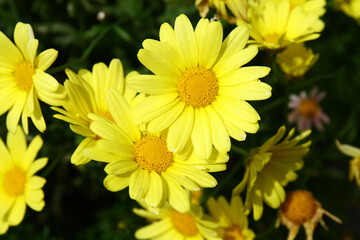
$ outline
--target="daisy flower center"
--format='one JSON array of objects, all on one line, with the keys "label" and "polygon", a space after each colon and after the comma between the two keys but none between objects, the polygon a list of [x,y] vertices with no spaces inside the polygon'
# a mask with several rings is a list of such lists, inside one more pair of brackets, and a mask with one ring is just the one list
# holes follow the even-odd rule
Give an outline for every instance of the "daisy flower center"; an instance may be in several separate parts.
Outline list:
[{"label": "daisy flower center", "polygon": [[173,162],[173,156],[172,152],[168,151],[166,142],[158,137],[154,136],[145,136],[139,141],[135,143],[134,148],[134,152],[135,160],[141,168],[148,170],[149,172],[154,171],[160,174],[162,172],[167,170],[167,168],[171,166]]},{"label": "daisy flower center", "polygon": [[171,218],[172,223],[174,227],[178,232],[184,236],[189,237],[194,236],[198,233],[198,229],[195,222],[194,218],[191,215],[178,212],[179,211],[172,211],[170,216]]},{"label": "daisy flower center", "polygon": [[238,226],[234,226],[232,227],[227,229],[225,233],[224,238],[226,240],[245,240],[245,237],[241,234],[241,230]]},{"label": "daisy flower center", "polygon": [[30,90],[33,85],[33,74],[35,73],[35,69],[29,61],[24,61],[22,62],[17,64],[15,69],[14,72],[15,79],[20,89],[26,91],[30,91]]},{"label": "daisy flower center", "polygon": [[178,81],[178,91],[180,99],[189,105],[195,107],[204,107],[212,103],[215,99],[218,93],[218,81],[215,75],[211,70],[201,67],[197,67],[191,68],[183,72]]},{"label": "daisy flower center", "polygon": [[310,119],[315,117],[318,113],[320,109],[319,105],[313,100],[311,99],[306,99],[302,101],[299,106],[299,111],[302,117],[306,118],[310,118]]},{"label": "daisy flower center", "polygon": [[287,196],[286,200],[282,206],[282,210],[284,214],[287,218],[289,220],[296,225],[300,225],[310,221],[314,216],[317,210],[318,206],[316,201],[310,192],[301,190],[299,190],[291,193]]},{"label": "daisy flower center", "polygon": [[5,173],[3,181],[3,186],[6,192],[11,196],[16,196],[21,195],[24,193],[26,181],[26,172],[21,169],[17,167],[15,167]]}]

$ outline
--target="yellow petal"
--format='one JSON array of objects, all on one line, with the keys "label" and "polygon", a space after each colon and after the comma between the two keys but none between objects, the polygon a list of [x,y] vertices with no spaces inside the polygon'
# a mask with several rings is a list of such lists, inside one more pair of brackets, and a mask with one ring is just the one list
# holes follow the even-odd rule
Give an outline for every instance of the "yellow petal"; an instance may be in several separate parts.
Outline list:
[{"label": "yellow petal", "polygon": [[131,174],[129,185],[129,194],[131,198],[138,201],[142,199],[144,197],[148,190],[149,186],[149,171],[141,168],[138,168],[136,171]]},{"label": "yellow petal", "polygon": [[129,186],[130,174],[131,173],[126,173],[128,174],[116,175],[110,175],[106,176],[104,180],[104,187],[110,191],[115,192],[122,190],[127,187]]},{"label": "yellow petal", "polygon": [[11,226],[15,226],[19,224],[23,220],[25,213],[26,208],[26,204],[24,198],[24,196],[18,196],[15,201],[9,212],[8,221],[9,225]]},{"label": "yellow petal", "polygon": [[180,151],[185,147],[188,140],[191,135],[192,129],[193,129],[194,115],[194,108],[190,106],[185,108],[183,112],[178,118],[170,127],[168,133],[167,140],[168,148],[172,150],[170,151],[176,152]]},{"label": "yellow petal", "polygon": [[186,213],[190,208],[190,203],[189,198],[182,187],[171,179],[165,175],[163,176],[166,181],[167,188],[168,192],[168,201],[171,206],[178,211],[182,213]]},{"label": "yellow petal", "polygon": [[59,52],[54,49],[47,49],[39,54],[35,60],[35,65],[39,70],[46,71],[52,64],[56,59]]},{"label": "yellow petal", "polygon": [[221,23],[217,21],[214,21],[209,23],[209,19],[201,19],[198,23],[195,30],[195,34],[198,46],[199,52],[199,67],[205,67],[206,69],[210,69],[214,63],[217,58],[220,51],[221,46],[223,37],[223,31]]},{"label": "yellow petal", "polygon": [[28,169],[27,175],[30,176],[34,175],[35,173],[41,169],[47,164],[48,160],[48,158],[42,158],[35,160],[30,166],[29,171]]},{"label": "yellow petal", "polygon": [[121,129],[125,129],[124,130],[134,142],[139,141],[141,137],[140,129],[139,128],[134,122],[131,113],[131,109],[129,104],[117,89],[109,89],[106,94],[106,98],[110,112],[115,121],[118,126],[121,126]]},{"label": "yellow petal", "polygon": [[177,86],[177,78],[170,78],[169,76],[147,75],[136,75],[134,76],[129,78],[127,82],[129,88],[139,92],[144,92],[150,94],[164,94],[177,91],[176,84]]},{"label": "yellow petal", "polygon": [[9,131],[13,133],[15,133],[20,117],[22,111],[26,102],[27,97],[27,93],[26,92],[23,92],[19,93],[15,101],[15,103],[8,113],[6,121],[6,125]]},{"label": "yellow petal", "polygon": [[29,59],[27,48],[30,41],[30,40],[34,39],[34,34],[31,25],[22,23],[23,22],[18,22],[15,27],[14,34],[14,39],[15,43],[17,46],[21,51],[25,58],[25,59]]},{"label": "yellow petal", "polygon": [[253,46],[250,46],[238,52],[236,52],[231,55],[227,58],[221,61],[216,63],[213,68],[213,70],[216,74],[217,78],[221,78],[233,73],[237,70],[243,65],[247,63],[251,60],[257,55],[258,51],[257,47]]},{"label": "yellow petal", "polygon": [[94,147],[96,143],[96,140],[92,138],[87,138],[83,139],[75,150],[71,157],[71,163],[75,165],[79,165],[87,163],[91,160],[90,158],[86,157],[83,151],[85,150],[83,149]]},{"label": "yellow petal", "polygon": [[196,153],[200,158],[205,159],[209,158],[210,155],[212,150],[211,128],[217,126],[211,126],[210,123],[209,119],[206,112],[203,108],[195,108],[194,120],[194,124],[191,136],[192,141],[194,149]]},{"label": "yellow petal", "polygon": [[137,163],[133,160],[117,160],[119,161],[114,161],[109,163],[104,169],[106,173],[112,175],[116,175],[123,174],[128,172],[132,172],[138,168],[139,167]]},{"label": "yellow petal", "polygon": [[145,196],[145,200],[148,205],[152,207],[158,207],[159,205],[163,200],[164,195],[163,191],[164,186],[162,177],[157,173],[153,171],[150,172],[149,184],[149,188],[146,195]]},{"label": "yellow petal", "polygon": [[179,16],[178,16],[175,21],[175,35],[176,43],[179,53],[179,54],[183,60],[186,67],[187,68],[196,67],[198,64],[199,59],[198,52],[198,48],[193,28],[191,23],[187,17],[183,14]]},{"label": "yellow petal", "polygon": [[138,239],[150,239],[155,238],[160,235],[172,228],[172,224],[171,223],[170,218],[166,218],[160,221],[156,222],[155,222],[147,226],[143,227],[139,229],[135,232],[135,237]]},{"label": "yellow petal", "polygon": [[359,157],[360,155],[360,148],[355,147],[347,144],[342,144],[336,139],[335,141],[336,145],[341,152],[348,156],[353,157]]}]

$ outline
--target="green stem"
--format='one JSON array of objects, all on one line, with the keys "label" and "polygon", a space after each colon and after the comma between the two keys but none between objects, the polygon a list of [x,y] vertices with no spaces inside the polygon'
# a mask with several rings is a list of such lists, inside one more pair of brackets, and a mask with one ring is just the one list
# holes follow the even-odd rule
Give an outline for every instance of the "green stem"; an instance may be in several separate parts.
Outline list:
[{"label": "green stem", "polygon": [[233,150],[237,153],[245,157],[246,156],[248,155],[248,151],[245,150],[235,145],[232,145],[231,148]]}]

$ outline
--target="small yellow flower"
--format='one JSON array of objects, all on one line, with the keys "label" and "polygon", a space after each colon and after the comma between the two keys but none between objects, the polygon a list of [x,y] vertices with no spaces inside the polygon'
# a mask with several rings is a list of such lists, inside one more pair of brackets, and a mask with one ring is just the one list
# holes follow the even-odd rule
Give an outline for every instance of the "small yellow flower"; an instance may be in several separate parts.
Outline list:
[{"label": "small yellow flower", "polygon": [[302,78],[309,69],[314,65],[318,58],[319,54],[314,55],[311,49],[305,47],[303,43],[299,43],[297,44],[293,44],[288,47],[282,52],[277,54],[276,61],[287,78],[292,79],[297,79]]},{"label": "small yellow flower", "polygon": [[36,136],[27,148],[26,138],[23,131],[18,125],[15,134],[9,132],[7,136],[7,147],[0,138],[0,235],[6,233],[9,227],[18,225],[23,220],[27,205],[35,211],[41,211],[45,204],[44,199],[44,194],[41,188],[43,187],[46,181],[44,178],[33,175],[47,164],[47,158],[42,158],[35,160],[37,154],[43,143],[40,136]]},{"label": "small yellow flower", "polygon": [[207,200],[207,207],[212,216],[216,221],[219,225],[218,230],[219,235],[222,239],[241,240],[251,240],[255,238],[255,234],[252,230],[248,228],[248,220],[246,216],[243,211],[243,204],[240,196],[236,196],[232,197],[230,204],[227,201],[223,196],[219,196],[216,200],[212,197]]},{"label": "small yellow flower", "polygon": [[148,130],[158,132],[168,129],[168,147],[176,152],[182,151],[191,142],[198,157],[205,159],[210,156],[213,147],[220,152],[228,152],[231,146],[230,136],[240,141],[244,141],[247,133],[256,133],[259,127],[258,122],[260,118],[257,112],[247,101],[268,99],[271,95],[271,87],[258,79],[265,76],[271,71],[269,67],[247,66],[242,66],[254,58],[258,51],[254,46],[244,48],[249,36],[247,28],[243,26],[235,28],[223,42],[223,30],[220,22],[201,19],[194,30],[192,24],[184,14],[176,18],[174,29],[165,22],[160,29],[160,41],[147,39],[143,43],[144,48],[139,50],[138,59],[156,75],[140,75],[129,78],[128,85],[133,90],[150,95],[134,107],[133,113],[136,123],[148,123]]},{"label": "small yellow flower", "polygon": [[250,31],[250,35],[252,39],[248,43],[270,50],[277,50],[282,49],[292,44],[317,39],[320,35],[319,33],[324,29],[324,23],[320,20],[318,15],[314,13],[306,13],[302,6],[297,6],[292,9],[290,0],[283,0],[279,1],[273,0],[263,1],[255,2],[255,4],[251,4],[249,18],[249,23],[240,20],[236,21],[238,25],[245,25],[249,27]]},{"label": "small yellow flower", "polygon": [[350,157],[352,157],[352,158],[349,163],[349,180],[351,181],[355,179],[357,185],[360,187],[360,148],[355,147],[347,144],[342,144],[337,140],[335,140],[336,145],[341,152]]},{"label": "small yellow flower", "polygon": [[[65,71],[69,79],[65,81],[64,85],[68,95],[66,99],[62,104],[64,109],[53,107],[53,109],[61,114],[55,114],[54,117],[70,123],[70,128],[76,133],[85,137],[71,156],[71,162],[76,165],[85,164],[91,160],[83,154],[84,148],[91,147],[95,145],[99,137],[91,131],[89,126],[92,120],[88,118],[88,113],[95,113],[103,116],[113,121],[112,117],[109,111],[106,103],[105,94],[107,89],[114,88],[120,91],[128,101],[134,97],[136,93],[126,87],[122,63],[119,59],[113,59],[108,67],[103,63],[98,63],[93,66],[92,72],[85,69],[80,70],[78,74],[77,74],[67,68]],[[131,72],[126,76],[136,75],[136,72]]]},{"label": "small yellow flower", "polygon": [[288,135],[284,138],[286,130],[283,125],[278,131],[276,135],[271,138],[258,148],[252,149],[246,159],[246,170],[243,179],[233,190],[233,195],[239,195],[247,185],[246,199],[244,207],[245,214],[249,214],[252,208],[255,221],[261,218],[263,210],[263,201],[268,205],[274,209],[278,208],[285,199],[285,192],[283,188],[288,182],[293,181],[297,178],[297,174],[293,171],[299,170],[303,165],[303,158],[309,150],[311,140],[297,145],[300,141],[308,136],[311,132],[310,130],[303,132],[299,135],[291,139],[296,130],[292,128]]},{"label": "small yellow flower", "polygon": [[[115,89],[107,90],[106,98],[110,113],[115,121],[113,122],[102,116],[95,114],[88,114],[93,121],[90,126],[91,130],[100,137],[95,147],[85,149],[84,151],[88,157],[92,159],[110,163],[105,167],[105,171],[108,175],[104,180],[104,184],[107,189],[114,192],[129,187],[129,194],[132,199],[139,201],[143,200],[154,212],[158,212],[167,203],[180,212],[185,212],[189,210],[190,202],[186,190],[193,191],[199,191],[201,187],[215,187],[218,181],[207,172],[213,172],[222,171],[226,169],[225,163],[229,160],[227,154],[218,152],[214,150],[210,158],[206,160],[199,159],[190,146],[188,145],[184,154],[174,153],[167,145],[168,140],[165,133],[149,131],[148,127],[142,124],[139,125],[135,124],[131,112],[131,106],[121,93]],[[132,101],[138,101],[136,100],[143,95],[139,95]]]},{"label": "small yellow flower", "polygon": [[358,24],[360,24],[360,0],[336,0],[335,3],[336,8],[342,11],[348,16],[352,18],[357,21]]},{"label": "small yellow flower", "polygon": [[157,215],[149,211],[142,209],[132,209],[138,215],[153,221],[150,225],[141,228],[135,232],[135,237],[138,239],[148,239],[152,240],[159,239],[169,239],[198,240],[208,239],[211,240],[220,240],[217,234],[216,229],[218,225],[214,222],[209,220],[205,220],[202,208],[199,205],[193,204],[188,212],[184,213],[179,212],[169,206],[165,206],[162,212]]},{"label": "small yellow flower", "polygon": [[301,225],[303,225],[305,229],[306,235],[306,240],[313,240],[313,233],[316,227],[317,223],[320,223],[326,230],[327,228],[322,218],[323,214],[327,215],[329,217],[339,223],[343,223],[340,219],[323,209],[321,205],[313,196],[311,192],[303,190],[296,190],[286,194],[286,199],[279,209],[278,219],[276,225],[279,226],[280,222],[286,226],[289,230],[287,240],[291,240],[295,239]]},{"label": "small yellow flower", "polygon": [[38,40],[34,38],[34,34],[31,25],[18,22],[15,27],[14,36],[15,45],[0,31],[0,45],[1,49],[0,54],[0,116],[9,110],[6,121],[7,129],[14,133],[21,117],[22,122],[22,126],[26,134],[28,133],[28,118],[30,117],[36,128],[41,132],[45,131],[46,125],[40,107],[38,99],[48,104],[55,106],[60,105],[62,100],[65,96],[64,87],[57,82],[53,77],[45,72],[55,60],[57,56],[57,51],[53,49],[48,49],[37,55],[37,49],[39,44]]}]

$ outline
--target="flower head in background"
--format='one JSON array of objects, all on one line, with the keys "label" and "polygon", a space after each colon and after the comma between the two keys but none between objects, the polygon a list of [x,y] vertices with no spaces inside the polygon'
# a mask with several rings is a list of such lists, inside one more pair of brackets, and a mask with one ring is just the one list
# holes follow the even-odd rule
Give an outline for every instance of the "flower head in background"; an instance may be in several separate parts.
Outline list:
[{"label": "flower head in background", "polygon": [[[93,121],[90,126],[90,129],[101,138],[97,143],[95,147],[87,148],[84,150],[89,158],[100,161],[109,162],[105,169],[107,176],[104,181],[105,187],[111,191],[119,191],[129,186],[129,194],[132,199],[139,201],[143,200],[154,212],[158,212],[167,202],[179,212],[185,212],[189,210],[190,202],[185,189],[192,191],[199,191],[201,187],[215,187],[217,183],[216,179],[206,172],[213,172],[222,171],[226,169],[225,163],[229,160],[227,154],[218,152],[214,150],[208,160],[201,160],[191,150],[191,146],[187,146],[190,150],[183,155],[175,153],[168,148],[166,134],[162,133],[149,131],[144,125],[138,125],[134,123],[131,113],[131,107],[120,92],[114,89],[107,91],[106,97],[110,113],[115,121],[113,122],[102,116],[93,114],[88,115]],[[138,95],[134,101],[143,95]]]},{"label": "flower head in background", "polygon": [[[68,77],[64,84],[68,96],[62,105],[64,109],[55,107],[51,108],[62,114],[55,114],[54,117],[70,123],[70,128],[76,133],[85,137],[71,156],[71,162],[76,165],[85,164],[91,160],[87,157],[83,153],[84,148],[95,146],[97,140],[99,139],[97,135],[91,131],[89,126],[92,120],[88,118],[88,113],[95,113],[103,116],[111,120],[113,120],[106,103],[105,94],[107,89],[114,88],[120,91],[130,103],[136,93],[126,87],[122,63],[119,59],[113,59],[108,67],[103,63],[98,63],[93,66],[92,72],[83,69],[77,74],[67,68],[65,71]],[[126,76],[136,75],[136,72],[131,72]]]},{"label": "flower head in background", "polygon": [[349,163],[349,180],[351,181],[355,179],[357,185],[360,187],[360,148],[355,147],[347,144],[342,144],[337,140],[335,140],[336,145],[339,150],[344,154],[352,158]]},{"label": "flower head in background", "polygon": [[317,14],[313,13],[306,13],[302,6],[297,6],[292,9],[290,0],[282,0],[278,1],[274,0],[268,0],[264,1],[255,2],[255,4],[251,4],[249,18],[249,22],[241,21],[242,20],[237,21],[237,25],[244,25],[249,26],[251,39],[248,43],[270,50],[277,50],[282,49],[292,44],[317,39],[320,35],[319,33],[324,29],[324,24]]},{"label": "flower head in background", "polygon": [[335,3],[336,8],[340,10],[350,17],[357,21],[358,24],[360,24],[360,0],[336,0]]},{"label": "flower head in background", "polygon": [[323,209],[321,205],[313,196],[311,192],[303,190],[296,190],[286,194],[286,199],[279,209],[278,221],[276,225],[279,226],[280,222],[286,226],[289,230],[289,232],[287,240],[291,240],[295,239],[301,225],[303,225],[305,229],[306,235],[306,240],[313,240],[313,233],[315,229],[317,224],[320,223],[326,230],[327,228],[322,218],[324,214],[339,223],[343,223],[340,219]]},{"label": "flower head in background", "polygon": [[60,105],[62,100],[65,96],[64,88],[50,75],[45,72],[55,60],[57,56],[57,51],[53,49],[48,49],[37,55],[37,49],[39,44],[38,40],[34,38],[34,34],[31,25],[18,22],[14,31],[14,37],[15,45],[0,31],[0,44],[1,48],[0,55],[0,116],[9,110],[6,121],[7,129],[14,133],[19,122],[21,115],[22,126],[25,132],[28,133],[28,118],[30,117],[36,128],[41,132],[45,131],[46,125],[40,107],[38,99],[48,104],[56,106]]},{"label": "flower head in background", "polygon": [[292,94],[290,96],[290,102],[288,103],[288,107],[293,110],[288,114],[288,120],[290,124],[297,122],[297,127],[299,131],[311,129],[314,123],[316,129],[321,130],[323,129],[323,123],[329,123],[330,121],[329,117],[324,113],[319,103],[325,96],[325,92],[318,92],[318,88],[313,88],[311,92],[309,98],[304,90],[302,91],[299,96]]},{"label": "flower head in background", "polygon": [[225,0],[227,1],[221,0],[196,0],[195,5],[199,11],[200,16],[204,18],[206,17],[209,11],[209,8],[213,8],[216,9],[218,15],[230,23],[235,24],[237,19],[240,19],[246,21],[248,20],[247,11],[248,13],[248,0]]},{"label": "flower head in background", "polygon": [[299,142],[308,136],[312,132],[309,130],[304,132],[293,138],[296,129],[292,129],[286,137],[285,134],[286,130],[284,126],[281,126],[276,135],[271,138],[261,146],[250,151],[246,161],[246,168],[243,180],[233,189],[233,195],[239,195],[247,186],[245,206],[244,206],[245,214],[249,214],[252,208],[255,221],[261,218],[263,210],[263,201],[268,205],[274,209],[278,208],[285,199],[285,192],[283,187],[287,185],[289,181],[294,181],[297,177],[295,171],[301,169],[303,165],[303,158],[308,152],[311,141],[299,144]]},{"label": "flower head in background", "polygon": [[27,148],[26,138],[23,131],[20,126],[18,126],[15,134],[9,132],[7,136],[7,147],[0,138],[0,223],[0,234],[6,233],[9,227],[18,225],[23,220],[27,205],[35,211],[41,211],[45,205],[44,196],[42,189],[46,181],[44,178],[33,175],[47,164],[47,158],[42,158],[35,160],[37,154],[43,143],[40,136],[36,136]]},{"label": "flower head in background", "polygon": [[246,216],[243,211],[243,204],[240,196],[236,196],[232,197],[230,204],[227,201],[223,196],[219,196],[216,201],[212,196],[207,201],[207,207],[213,219],[215,219],[219,226],[218,229],[219,236],[223,239],[244,240],[254,240],[255,236],[254,232],[248,228],[248,220]]},{"label": "flower head in background", "polygon": [[158,132],[168,129],[167,139],[169,148],[175,152],[180,152],[190,143],[200,158],[205,159],[209,157],[214,146],[219,152],[229,152],[231,144],[229,136],[241,141],[245,140],[246,133],[256,133],[259,127],[258,122],[260,118],[255,109],[246,100],[262,100],[271,97],[271,87],[258,79],[269,74],[270,68],[253,66],[241,67],[254,58],[258,51],[255,46],[244,48],[249,36],[247,28],[243,26],[235,28],[223,42],[223,25],[218,21],[210,22],[206,19],[201,19],[194,30],[188,18],[184,14],[176,18],[174,30],[169,24],[165,23],[160,28],[160,41],[147,39],[143,43],[143,47],[138,54],[139,61],[156,75],[140,75],[129,78],[129,88],[150,95],[135,107],[133,112],[136,123],[148,123],[148,129],[152,132]]},{"label": "flower head in background", "polygon": [[297,44],[293,44],[288,47],[282,52],[276,55],[276,61],[280,68],[287,78],[292,79],[298,79],[302,78],[309,69],[314,65],[318,58],[320,54],[314,54],[310,48],[306,48],[302,42]]},{"label": "flower head in background", "polygon": [[136,231],[135,234],[136,239],[148,239],[152,240],[159,239],[166,239],[201,240],[205,239],[214,240],[219,240],[221,239],[217,234],[216,230],[218,225],[213,221],[205,219],[202,208],[199,205],[193,204],[188,212],[184,213],[179,212],[167,205],[161,213],[155,214],[147,210],[141,209],[132,209],[138,215],[144,217],[153,222],[149,225],[141,228]]}]

